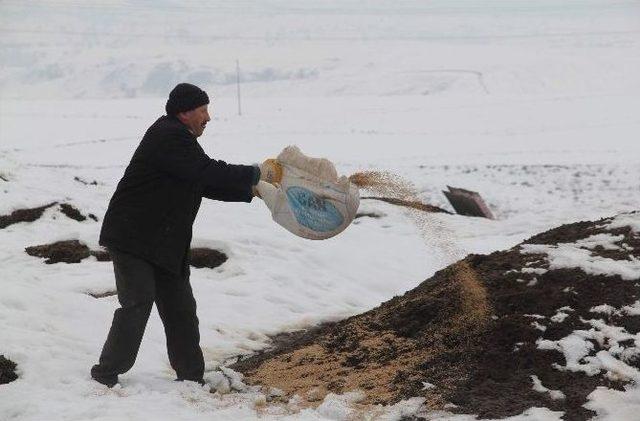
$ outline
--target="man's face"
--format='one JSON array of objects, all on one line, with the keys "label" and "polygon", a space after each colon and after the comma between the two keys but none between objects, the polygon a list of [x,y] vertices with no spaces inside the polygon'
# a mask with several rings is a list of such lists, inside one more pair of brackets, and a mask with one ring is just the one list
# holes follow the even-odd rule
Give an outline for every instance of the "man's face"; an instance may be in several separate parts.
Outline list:
[{"label": "man's face", "polygon": [[206,126],[207,122],[211,121],[208,111],[208,105],[206,104],[199,107],[189,111],[178,113],[177,116],[180,120],[180,121],[186,125],[195,137],[201,136]]}]

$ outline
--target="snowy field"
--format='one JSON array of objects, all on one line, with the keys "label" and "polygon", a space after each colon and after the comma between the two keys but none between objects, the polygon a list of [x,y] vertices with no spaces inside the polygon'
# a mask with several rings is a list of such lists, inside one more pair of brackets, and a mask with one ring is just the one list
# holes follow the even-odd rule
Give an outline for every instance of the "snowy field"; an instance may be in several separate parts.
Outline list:
[{"label": "snowy field", "polygon": [[[472,1],[336,1],[320,2],[28,1],[0,1],[0,215],[57,201],[70,203],[102,220],[108,201],[145,129],[163,112],[168,91],[179,81],[190,81],[210,92],[213,120],[199,141],[210,156],[234,163],[253,163],[278,154],[283,147],[293,143],[310,155],[331,158],[342,175],[372,169],[394,172],[413,182],[422,200],[451,210],[441,192],[448,185],[480,191],[498,219],[494,221],[456,216],[433,216],[432,224],[444,227],[449,236],[417,227],[405,211],[382,202],[362,200],[361,210],[385,214],[381,219],[363,218],[334,239],[315,243],[295,237],[272,222],[267,208],[257,198],[250,205],[204,201],[195,224],[193,246],[207,246],[227,252],[229,260],[217,269],[191,269],[208,377],[211,383],[219,381],[218,367],[236,356],[264,348],[269,335],[355,315],[408,290],[467,253],[487,253],[512,246],[534,234],[560,224],[638,209],[640,201],[640,2],[608,0]],[[135,366],[112,391],[90,380],[89,369],[97,360],[117,303],[116,297],[96,299],[87,294],[114,290],[113,265],[88,259],[78,264],[48,264],[23,252],[25,247],[76,238],[96,249],[100,222],[70,220],[52,207],[37,222],[16,224],[0,230],[0,353],[18,363],[19,380],[0,386],[0,420],[247,419],[342,419],[349,415],[347,398],[329,398],[317,409],[268,406],[258,392],[211,393],[193,384],[176,383],[166,356],[164,333],[157,312],[153,312]],[[602,391],[592,397],[599,419],[617,420],[612,406],[640,412],[640,397],[619,400]],[[396,419],[416,405],[412,402],[358,414],[358,418]],[[553,420],[561,415],[534,408],[515,420]],[[237,115],[236,59],[241,65],[242,115]],[[452,243],[457,253],[443,252],[442,242]],[[88,186],[75,179],[98,182]]]}]

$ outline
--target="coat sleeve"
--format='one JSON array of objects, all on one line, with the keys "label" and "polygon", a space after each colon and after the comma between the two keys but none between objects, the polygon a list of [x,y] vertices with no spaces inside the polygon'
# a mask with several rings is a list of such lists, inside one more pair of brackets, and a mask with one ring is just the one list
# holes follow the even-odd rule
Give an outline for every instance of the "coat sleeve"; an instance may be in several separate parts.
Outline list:
[{"label": "coat sleeve", "polygon": [[211,159],[204,151],[193,137],[183,130],[177,129],[172,129],[163,136],[159,137],[153,152],[150,156],[150,164],[158,170],[192,183],[202,185],[205,189],[250,191],[252,185],[256,184],[259,177],[259,171],[256,167],[248,165],[232,165],[220,160]]},{"label": "coat sleeve", "polygon": [[228,202],[251,202],[254,196],[251,190],[224,190],[209,188],[205,188],[202,196],[212,200],[216,200]]}]

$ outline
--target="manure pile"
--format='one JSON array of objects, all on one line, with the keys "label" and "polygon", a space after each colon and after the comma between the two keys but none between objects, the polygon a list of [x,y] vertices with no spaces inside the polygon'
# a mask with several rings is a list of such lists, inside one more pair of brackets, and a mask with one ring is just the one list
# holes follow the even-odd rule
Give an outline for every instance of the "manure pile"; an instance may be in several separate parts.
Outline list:
[{"label": "manure pile", "polygon": [[634,213],[598,221],[569,224],[535,236],[512,249],[485,255],[472,255],[440,271],[414,289],[367,312],[336,323],[326,324],[306,331],[278,336],[272,349],[238,362],[232,368],[245,374],[247,383],[282,389],[285,399],[297,395],[310,404],[321,401],[328,392],[343,393],[358,389],[366,394],[365,403],[390,404],[413,397],[425,397],[424,410],[441,409],[493,418],[516,415],[531,407],[543,407],[564,412],[564,420],[589,420],[595,413],[583,407],[589,394],[598,386],[621,389],[629,382],[640,381],[640,351],[635,344],[640,342],[640,284],[640,236],[629,225],[640,227],[640,214]]}]

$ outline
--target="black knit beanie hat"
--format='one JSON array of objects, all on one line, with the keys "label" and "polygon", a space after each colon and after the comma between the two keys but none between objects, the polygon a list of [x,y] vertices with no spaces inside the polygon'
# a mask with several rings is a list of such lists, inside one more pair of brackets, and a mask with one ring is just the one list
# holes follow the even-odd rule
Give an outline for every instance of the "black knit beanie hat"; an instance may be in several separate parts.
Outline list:
[{"label": "black knit beanie hat", "polygon": [[189,111],[206,104],[209,104],[209,98],[206,92],[193,84],[185,83],[179,83],[170,93],[165,108],[167,115],[174,116],[181,112]]}]

